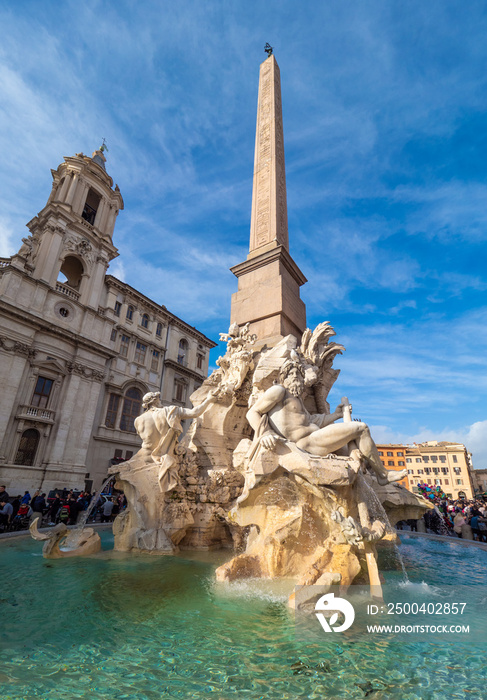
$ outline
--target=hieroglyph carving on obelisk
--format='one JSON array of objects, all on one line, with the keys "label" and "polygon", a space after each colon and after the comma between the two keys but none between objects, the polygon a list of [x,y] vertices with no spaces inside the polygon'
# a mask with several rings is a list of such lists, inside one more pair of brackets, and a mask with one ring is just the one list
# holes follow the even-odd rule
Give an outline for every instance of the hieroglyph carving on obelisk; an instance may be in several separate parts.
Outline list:
[{"label": "hieroglyph carving on obelisk", "polygon": [[284,148],[280,78],[280,70],[272,54],[260,67],[258,107],[254,167],[253,192],[251,220],[250,253],[259,252],[262,247],[274,243],[275,246],[281,245],[288,249],[288,231],[286,189]]}]

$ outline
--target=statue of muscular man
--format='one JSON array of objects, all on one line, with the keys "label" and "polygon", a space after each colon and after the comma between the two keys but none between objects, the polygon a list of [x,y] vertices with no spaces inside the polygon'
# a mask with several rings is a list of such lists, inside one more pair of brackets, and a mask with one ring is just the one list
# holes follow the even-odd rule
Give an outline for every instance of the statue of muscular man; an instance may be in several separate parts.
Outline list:
[{"label": "statue of muscular man", "polygon": [[334,423],[343,416],[344,405],[340,404],[332,414],[310,415],[303,404],[302,397],[304,389],[304,373],[299,364],[288,360],[284,365],[280,374],[280,384],[272,386],[261,396],[247,413],[247,419],[259,438],[262,446],[266,449],[273,449],[278,441],[283,439],[295,443],[297,447],[313,455],[325,456],[331,453],[346,454],[353,458],[364,459],[376,474],[378,482],[382,485],[400,480],[407,474],[407,470],[395,471],[388,471],[383,465],[367,425],[361,421]]}]

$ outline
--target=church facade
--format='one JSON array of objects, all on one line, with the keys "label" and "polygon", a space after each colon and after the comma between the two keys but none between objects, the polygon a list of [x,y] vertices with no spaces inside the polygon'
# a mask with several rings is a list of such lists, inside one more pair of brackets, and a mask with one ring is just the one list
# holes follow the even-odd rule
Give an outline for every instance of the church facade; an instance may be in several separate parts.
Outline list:
[{"label": "church facade", "polygon": [[80,153],[68,158],[52,173],[53,185],[46,207],[27,224],[30,233],[15,256],[0,259],[0,481],[11,494],[39,488],[45,491],[55,488],[99,488],[112,463],[129,459],[140,447],[133,420],[141,412],[141,398],[147,391],[160,391],[163,404],[190,405],[189,397],[208,375],[209,351],[216,343],[151,299],[106,272],[110,262],[119,255],[112,239],[117,215],[124,205],[120,191],[106,171],[102,148],[90,157]]}]

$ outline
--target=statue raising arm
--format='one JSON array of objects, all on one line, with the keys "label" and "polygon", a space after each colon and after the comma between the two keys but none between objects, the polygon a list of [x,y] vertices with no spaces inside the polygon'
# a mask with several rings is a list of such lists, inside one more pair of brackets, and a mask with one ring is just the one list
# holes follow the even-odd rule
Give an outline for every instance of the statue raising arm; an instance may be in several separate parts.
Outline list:
[{"label": "statue raising arm", "polygon": [[183,407],[180,412],[180,417],[182,420],[187,419],[192,419],[198,417],[203,414],[208,405],[217,401],[219,397],[220,391],[219,389],[214,389],[208,396],[199,406],[190,409]]}]

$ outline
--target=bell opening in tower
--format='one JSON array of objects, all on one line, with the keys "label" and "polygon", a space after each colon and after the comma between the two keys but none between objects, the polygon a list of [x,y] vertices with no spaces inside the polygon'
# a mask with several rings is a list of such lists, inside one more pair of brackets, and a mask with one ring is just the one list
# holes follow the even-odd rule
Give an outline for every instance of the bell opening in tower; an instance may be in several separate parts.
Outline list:
[{"label": "bell opening in tower", "polygon": [[96,214],[101,200],[101,196],[94,190],[90,188],[85,203],[82,214],[82,218],[86,220],[89,224],[94,225]]}]

